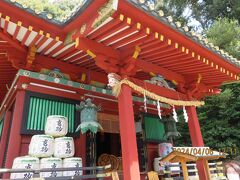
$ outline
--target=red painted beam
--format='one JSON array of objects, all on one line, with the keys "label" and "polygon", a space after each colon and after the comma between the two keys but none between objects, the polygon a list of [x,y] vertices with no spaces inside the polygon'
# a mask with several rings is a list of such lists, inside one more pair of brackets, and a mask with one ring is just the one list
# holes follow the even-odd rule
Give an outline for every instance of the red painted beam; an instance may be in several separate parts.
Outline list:
[{"label": "red painted beam", "polygon": [[136,62],[136,66],[137,68],[142,70],[142,71],[150,73],[151,72],[153,73],[162,75],[164,78],[171,81],[174,80],[177,82],[182,83],[186,82],[185,81],[184,77],[182,75],[178,74],[177,73],[167,69],[160,66],[155,65],[151,63],[143,61],[144,60],[137,60]]},{"label": "red painted beam", "polygon": [[104,45],[102,44],[89,39],[81,37],[79,37],[79,43],[75,47],[86,52],[89,50],[93,52],[93,53],[97,55],[98,54],[104,55],[109,58],[113,58],[117,60],[119,60],[120,55],[119,52],[118,52],[112,48]]},{"label": "red painted beam", "polygon": [[29,45],[29,47],[34,46],[40,39],[43,35],[43,31],[39,31],[39,32],[33,39]]},{"label": "red painted beam", "polygon": [[113,47],[115,49],[119,48],[129,43],[129,42],[133,42],[140,38],[144,38],[142,37],[147,36],[146,32],[143,30],[141,31],[139,31],[139,32],[125,38],[124,38],[121,40],[111,45],[111,47]]},{"label": "red painted beam", "polygon": [[144,36],[140,38],[137,40],[130,42],[126,45],[119,48],[118,49],[123,52],[131,48],[136,46],[140,46],[146,42],[148,42],[156,38],[152,35],[147,35],[145,36]]},{"label": "red painted beam", "polygon": [[[27,52],[27,48],[23,46],[17,41],[12,39],[12,37],[10,35],[6,34],[1,30],[0,31],[0,38],[6,41],[11,45],[18,50],[22,52],[26,52],[25,53]],[[1,6],[1,2],[0,4]]]},{"label": "red painted beam", "polygon": [[[99,41],[109,36],[110,36],[114,33],[128,26],[127,22],[125,21],[121,21],[121,22],[113,27],[107,31],[94,38],[95,41]],[[99,30],[98,30],[98,31],[102,32]]]},{"label": "red painted beam", "polygon": [[87,62],[88,65],[90,63],[86,61],[92,59],[90,60],[94,62],[95,65],[95,62],[93,58],[88,55],[84,55],[83,57],[79,58],[73,62],[70,62],[76,64],[81,64],[81,66],[86,67],[88,68],[89,67],[82,64],[86,62]]},{"label": "red painted beam", "polygon": [[166,25],[162,22],[158,20],[142,10],[140,10],[127,1],[119,1],[118,8],[118,12],[132,18],[132,20],[136,22],[140,22],[142,24],[146,27],[151,27],[152,31],[159,32],[164,35],[168,38],[173,40],[178,43],[181,43],[181,45],[199,54],[207,59],[211,60],[218,65],[230,70],[235,73],[239,74],[240,73],[240,69],[239,68],[224,60],[223,58],[211,51],[206,48],[195,42],[191,39],[179,32],[169,26]]},{"label": "red painted beam", "polygon": [[70,56],[66,58],[66,60],[65,61],[69,63],[70,63],[82,58],[83,57],[87,56],[88,55],[84,52],[79,50],[78,52],[80,53],[73,55],[72,54],[70,58]]},{"label": "red painted beam", "polygon": [[61,53],[54,57],[55,58],[59,60],[62,60],[68,56],[74,53],[76,50],[74,46],[75,45],[72,46]]},{"label": "red painted beam", "polygon": [[169,58],[177,56],[178,58],[178,56],[181,57],[185,55],[185,54],[180,53],[182,52],[172,52],[174,53],[170,53],[161,55],[161,58]]},{"label": "red painted beam", "polygon": [[178,100],[188,100],[188,97],[184,94],[177,91],[176,91],[162,87],[152,84],[148,83],[149,82],[144,82],[144,81],[133,78],[129,78],[130,80],[139,86],[143,87],[148,90],[152,92],[161,96],[165,96],[164,97],[173,99]]},{"label": "red painted beam", "polygon": [[6,16],[5,18],[3,30],[4,33],[7,33],[7,31],[9,23],[10,18]]},{"label": "red painted beam", "polygon": [[13,39],[14,41],[17,37],[19,33],[22,23],[23,22],[18,21],[16,24],[16,26],[15,30],[13,34]]},{"label": "red painted beam", "polygon": [[43,55],[52,47],[57,43],[58,43],[58,40],[57,42],[54,38],[46,47],[42,49],[41,54]]},{"label": "red painted beam", "polygon": [[[149,61],[153,61],[154,58],[161,58],[161,55],[164,54],[179,52],[179,50],[174,48],[175,47],[171,47],[167,46],[166,47],[160,48],[159,49],[154,51],[155,52],[150,52],[145,54],[141,56],[142,58],[149,59]],[[157,62],[156,60],[155,62]]]},{"label": "red painted beam", "polygon": [[149,46],[144,48],[143,49],[141,45],[140,48],[141,46],[141,51],[140,56],[144,56],[149,54],[150,52],[150,54],[156,52],[156,51],[158,52],[163,48],[169,47],[168,46],[168,45],[160,41],[150,44],[148,44]]},{"label": "red painted beam", "polygon": [[121,38],[136,31],[136,28],[132,27],[130,28],[128,28],[115,35],[114,35],[107,39],[102,42],[103,44],[108,45],[115,41],[116,41]]},{"label": "red painted beam", "polygon": [[[77,66],[63,62],[51,58],[45,57],[47,56],[36,55],[36,58],[33,65],[35,66],[35,70],[39,71],[43,68],[50,69],[58,68],[62,72],[67,74],[71,74],[76,78],[80,77],[82,73],[85,73],[87,75],[91,74],[90,75],[92,79],[93,80],[107,84],[108,81],[107,78],[106,74],[99,73],[91,71],[87,69]],[[89,78],[88,76],[87,79]]]},{"label": "red painted beam", "polygon": [[54,49],[46,56],[51,57],[63,48],[64,48],[64,43],[62,43],[59,45]]},{"label": "red painted beam", "polygon": [[38,49],[50,38],[50,34],[46,34],[48,35],[44,35],[41,39],[41,40],[38,41],[36,45],[37,50]]},{"label": "red painted beam", "polygon": [[28,38],[32,31],[32,27],[30,25],[24,36],[21,42],[21,45],[25,45],[26,42]]},{"label": "red painted beam", "polygon": [[[165,64],[174,66],[174,67],[178,65],[175,65],[175,63],[184,62],[186,58],[187,59],[194,61],[194,59],[187,54],[180,53],[180,52],[175,50],[171,50],[167,52],[165,51],[164,53],[164,51],[151,59],[150,57],[149,60],[149,61],[161,64]],[[167,56],[166,55],[167,54],[176,54],[171,56],[169,56],[171,55]],[[164,56],[165,55],[165,58]]]},{"label": "red painted beam", "polygon": [[22,25],[26,27],[33,26],[35,30],[39,31],[45,29],[54,37],[58,36],[61,37],[62,40],[63,38],[64,33],[62,33],[62,27],[57,26],[52,23],[50,23],[45,20],[41,18],[38,18],[37,16],[27,12],[23,9],[21,9],[8,3],[4,1],[0,1],[1,13],[6,15],[10,17],[12,21],[16,23],[20,20],[22,21]]},{"label": "red painted beam", "polygon": [[122,21],[113,19],[114,20],[112,20],[105,25],[101,27],[97,30],[93,32],[89,35],[87,37],[90,39],[94,39],[103,34],[107,32],[112,29],[113,29],[121,23],[122,23]]}]

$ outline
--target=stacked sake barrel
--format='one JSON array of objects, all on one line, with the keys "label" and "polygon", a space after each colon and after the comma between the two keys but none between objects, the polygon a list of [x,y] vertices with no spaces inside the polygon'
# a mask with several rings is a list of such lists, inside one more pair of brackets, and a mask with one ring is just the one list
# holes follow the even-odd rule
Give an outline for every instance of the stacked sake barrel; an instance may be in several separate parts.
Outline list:
[{"label": "stacked sake barrel", "polygon": [[[45,135],[34,135],[31,140],[29,147],[28,156],[21,157],[15,158],[12,169],[39,169],[50,168],[53,170],[50,172],[44,172],[40,173],[40,177],[49,177],[70,176],[77,176],[82,175],[82,171],[66,171],[62,172],[58,171],[54,171],[55,168],[77,168],[82,167],[82,159],[78,157],[73,157],[75,153],[74,142],[72,137],[66,137],[68,130],[68,120],[65,116],[54,115],[48,116],[45,127]],[[30,178],[34,175],[31,173],[11,173],[11,179],[18,179]]]}]

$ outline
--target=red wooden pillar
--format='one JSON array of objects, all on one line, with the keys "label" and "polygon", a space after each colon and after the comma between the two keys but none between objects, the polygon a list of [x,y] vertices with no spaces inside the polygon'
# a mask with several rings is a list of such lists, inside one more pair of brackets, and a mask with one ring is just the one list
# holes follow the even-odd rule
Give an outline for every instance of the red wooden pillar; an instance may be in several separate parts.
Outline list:
[{"label": "red wooden pillar", "polygon": [[3,121],[4,121],[1,139],[0,140],[0,169],[3,164],[4,156],[4,155],[7,144],[8,134],[10,130],[10,129],[11,113],[12,115],[11,111],[7,111],[5,115],[5,117]]},{"label": "red wooden pillar", "polygon": [[[197,147],[203,147],[204,145],[204,144],[203,140],[199,123],[196,110],[196,107],[192,106],[188,107],[186,107],[187,112],[189,117],[189,119],[188,123],[189,129],[192,145],[192,146]],[[199,176],[201,180],[210,180],[209,173],[206,168],[206,162],[203,160],[199,161],[197,161],[197,165]]]},{"label": "red wooden pillar", "polygon": [[83,158],[82,159],[83,166],[86,166],[86,146],[83,145],[86,144],[86,135],[84,134],[80,134],[80,138],[79,136],[78,138],[74,140],[75,146],[75,156]]},{"label": "red wooden pillar", "polygon": [[125,180],[140,180],[140,172],[139,167],[138,156],[136,138],[136,134],[134,120],[134,116],[132,98],[131,89],[130,87],[126,85],[122,85],[121,93],[120,94],[118,98],[119,114],[120,129],[121,145],[122,152],[123,166],[123,175]]},{"label": "red wooden pillar", "polygon": [[6,168],[11,168],[12,166],[13,161],[15,157],[19,156],[21,148],[21,135],[20,133],[22,121],[22,116],[24,104],[25,91],[18,91],[16,95],[16,98],[13,113],[13,118],[12,120],[9,141],[9,143],[6,158]]}]

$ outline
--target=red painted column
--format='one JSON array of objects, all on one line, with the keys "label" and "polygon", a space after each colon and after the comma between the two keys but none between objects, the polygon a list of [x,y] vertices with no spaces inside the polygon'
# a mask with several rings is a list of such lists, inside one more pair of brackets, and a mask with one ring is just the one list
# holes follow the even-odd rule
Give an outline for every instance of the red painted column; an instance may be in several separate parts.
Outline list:
[{"label": "red painted column", "polygon": [[[197,147],[203,147],[204,145],[204,144],[203,140],[199,123],[196,110],[196,107],[192,106],[190,107],[186,107],[186,108],[189,118],[188,124],[189,128],[190,136],[191,138],[192,146]],[[200,160],[202,161],[197,161],[197,166],[200,179],[201,180],[208,180],[208,173],[206,167],[205,169],[205,164],[204,160]]]},{"label": "red painted column", "polygon": [[16,95],[16,98],[13,113],[13,117],[11,126],[11,130],[9,140],[9,144],[7,152],[6,161],[6,168],[11,168],[12,166],[13,161],[15,157],[19,156],[21,148],[21,135],[20,133],[22,121],[22,116],[24,104],[25,91],[18,91]]},{"label": "red painted column", "polygon": [[83,158],[82,159],[83,166],[86,166],[86,146],[84,146],[86,143],[86,135],[84,134],[80,134],[80,137],[79,137],[74,140],[75,146],[75,156]]},{"label": "red painted column", "polygon": [[130,87],[126,85],[122,85],[121,93],[120,94],[118,98],[119,114],[120,131],[121,143],[122,154],[123,164],[123,172],[124,180],[140,180],[140,172],[139,167],[138,156],[136,138],[136,134],[134,120],[134,116],[132,98],[131,89]]},{"label": "red painted column", "polygon": [[0,169],[3,163],[4,155],[7,143],[7,141],[8,133],[10,129],[11,113],[12,115],[11,111],[7,111],[5,115],[5,117],[3,121],[4,121],[1,139],[0,140],[0,148],[1,146],[0,151]]}]

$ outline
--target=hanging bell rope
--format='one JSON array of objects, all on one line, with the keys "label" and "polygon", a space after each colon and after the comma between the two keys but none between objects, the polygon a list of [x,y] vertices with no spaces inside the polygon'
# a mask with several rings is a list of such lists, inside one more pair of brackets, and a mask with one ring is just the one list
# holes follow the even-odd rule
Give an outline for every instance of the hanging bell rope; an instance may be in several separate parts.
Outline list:
[{"label": "hanging bell rope", "polygon": [[137,92],[142,94],[143,96],[144,94],[148,97],[154,100],[159,101],[163,103],[166,103],[173,106],[200,106],[204,105],[204,101],[190,101],[176,100],[168,98],[161,96],[158,95],[145,89],[144,88],[139,86],[132,82],[127,79],[124,79],[114,85],[112,93],[117,97],[118,97],[121,91],[121,88],[122,84],[126,84],[127,85]]}]

